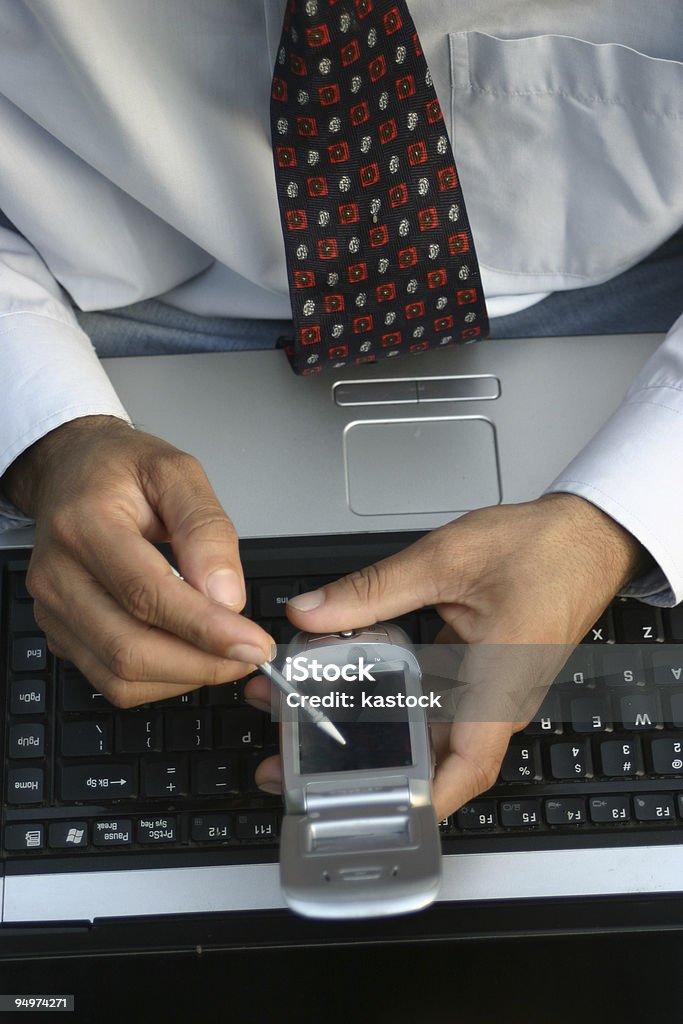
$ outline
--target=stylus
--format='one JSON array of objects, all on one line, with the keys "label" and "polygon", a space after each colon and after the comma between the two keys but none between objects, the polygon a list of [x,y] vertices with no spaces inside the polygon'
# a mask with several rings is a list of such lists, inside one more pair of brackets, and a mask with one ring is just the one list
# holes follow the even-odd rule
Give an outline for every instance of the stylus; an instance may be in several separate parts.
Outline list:
[{"label": "stylus", "polygon": [[[311,707],[305,702],[300,708],[316,726],[341,745],[346,745],[346,740],[333,723],[319,710]],[[283,676],[281,672],[271,663],[265,662],[258,665],[259,669],[266,675],[277,688],[287,695],[291,694],[295,695],[299,692],[295,686]]]}]

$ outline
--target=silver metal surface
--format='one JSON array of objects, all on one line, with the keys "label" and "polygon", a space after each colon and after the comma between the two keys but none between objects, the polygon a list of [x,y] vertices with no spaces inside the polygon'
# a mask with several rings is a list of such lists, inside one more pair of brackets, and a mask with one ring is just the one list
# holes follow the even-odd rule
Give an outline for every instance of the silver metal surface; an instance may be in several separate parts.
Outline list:
[{"label": "silver metal surface", "polygon": [[[64,921],[91,921],[100,918],[272,909],[283,908],[277,864],[227,866],[18,875],[5,878],[2,918],[3,924]],[[648,895],[683,892],[683,847],[655,846],[448,855],[442,858],[442,881],[437,901],[456,902],[574,897]]]},{"label": "silver metal surface", "polygon": [[500,395],[500,383],[495,376],[481,376],[479,377],[459,377],[426,379],[417,381],[417,394],[419,404],[441,401],[450,401],[496,400]]},{"label": "silver metal surface", "polygon": [[353,382],[336,385],[333,392],[335,403],[340,406],[357,406],[405,403],[412,404],[417,404],[417,386],[414,380],[405,381],[373,381]]}]

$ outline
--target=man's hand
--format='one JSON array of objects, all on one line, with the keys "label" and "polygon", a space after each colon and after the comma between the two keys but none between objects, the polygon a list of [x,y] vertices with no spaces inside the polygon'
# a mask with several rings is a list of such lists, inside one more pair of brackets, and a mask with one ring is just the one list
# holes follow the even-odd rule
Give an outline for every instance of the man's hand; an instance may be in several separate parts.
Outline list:
[{"label": "man's hand", "polygon": [[[260,627],[239,615],[246,599],[236,534],[197,460],[159,439],[135,430],[113,417],[84,417],[56,429],[17,459],[3,479],[3,490],[14,504],[36,520],[35,544],[26,583],[35,601],[35,616],[54,654],[70,661],[116,706],[125,707],[174,696],[203,685],[232,681],[245,675],[257,662],[271,658],[272,640]],[[169,541],[188,586],[176,578],[166,560],[152,545]]]},{"label": "man's hand", "polygon": [[[570,494],[552,494],[526,504],[494,507],[472,512],[426,536],[401,553],[289,602],[288,615],[298,628],[311,632],[342,631],[389,619],[433,604],[450,629],[441,639],[475,645],[469,649],[472,717],[459,711],[454,725],[433,727],[437,756],[434,795],[437,816],[444,817],[495,783],[511,734],[524,726],[564,661],[619,590],[646,567],[646,553],[632,536],[589,502]],[[260,764],[256,782],[272,791],[279,779],[279,766],[273,758]],[[260,702],[268,699],[263,680],[254,678],[246,692]]]}]

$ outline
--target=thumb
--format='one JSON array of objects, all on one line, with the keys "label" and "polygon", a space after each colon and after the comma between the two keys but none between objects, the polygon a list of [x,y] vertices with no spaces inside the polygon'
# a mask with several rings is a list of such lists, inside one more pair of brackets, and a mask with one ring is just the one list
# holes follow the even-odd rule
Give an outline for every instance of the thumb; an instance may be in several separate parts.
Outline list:
[{"label": "thumb", "polygon": [[200,464],[192,456],[184,456],[175,470],[173,480],[165,479],[157,505],[158,513],[165,525],[181,572],[186,581],[206,596],[237,611],[244,607],[246,596],[236,531],[221,505]]},{"label": "thumb", "polygon": [[318,590],[305,593],[290,599],[287,608],[288,617],[300,628],[310,632],[339,631],[365,626],[396,617],[421,607],[437,603],[440,587],[434,569],[435,547],[429,534],[399,553],[353,573]]}]

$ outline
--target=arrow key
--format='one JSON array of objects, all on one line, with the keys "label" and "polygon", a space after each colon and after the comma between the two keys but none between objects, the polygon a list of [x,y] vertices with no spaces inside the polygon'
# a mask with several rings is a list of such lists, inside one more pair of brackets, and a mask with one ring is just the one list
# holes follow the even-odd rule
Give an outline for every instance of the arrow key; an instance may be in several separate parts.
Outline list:
[{"label": "arrow key", "polygon": [[60,797],[64,802],[101,800],[105,798],[109,801],[136,796],[137,784],[137,772],[135,766],[128,764],[80,764],[72,766],[62,766],[60,780]]}]

